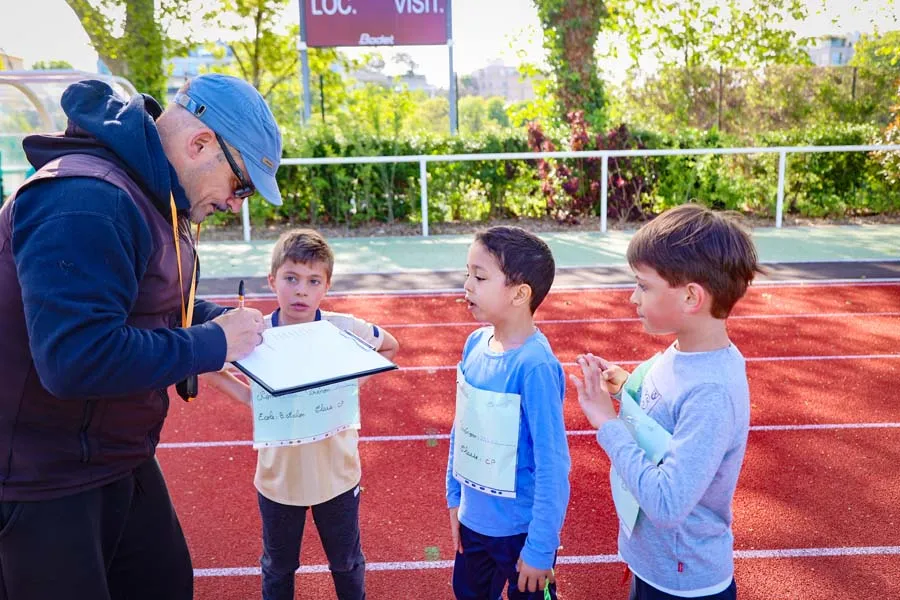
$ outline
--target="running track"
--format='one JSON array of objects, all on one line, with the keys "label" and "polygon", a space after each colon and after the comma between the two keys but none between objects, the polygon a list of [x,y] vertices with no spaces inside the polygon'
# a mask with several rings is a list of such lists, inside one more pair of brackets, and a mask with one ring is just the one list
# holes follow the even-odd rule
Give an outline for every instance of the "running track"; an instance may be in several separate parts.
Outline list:
[{"label": "running track", "polygon": [[[752,432],[734,506],[739,595],[744,600],[900,598],[900,415],[896,384],[900,371],[900,284],[754,286],[737,307],[728,329],[747,359],[752,401]],[[454,372],[464,340],[476,326],[456,295],[334,297],[326,300],[326,309],[353,313],[388,328],[400,340],[399,371],[376,376],[364,387],[362,443],[363,481],[362,527],[369,600],[450,599],[451,551],[444,498],[444,475],[454,403]],[[259,599],[260,526],[252,481],[255,465],[249,409],[204,387],[192,405],[174,399],[158,454],[192,552],[197,600]],[[563,533],[557,575],[562,600],[624,599],[627,595],[616,554],[616,522],[608,487],[608,464],[569,388],[565,413],[572,459],[571,500]],[[588,350],[625,365],[644,359],[671,340],[643,334],[625,290],[553,291],[535,316],[569,373],[577,353]],[[297,597],[309,600],[335,598],[325,560],[310,517],[304,541]],[[251,302],[265,312],[275,308],[272,299]]]}]

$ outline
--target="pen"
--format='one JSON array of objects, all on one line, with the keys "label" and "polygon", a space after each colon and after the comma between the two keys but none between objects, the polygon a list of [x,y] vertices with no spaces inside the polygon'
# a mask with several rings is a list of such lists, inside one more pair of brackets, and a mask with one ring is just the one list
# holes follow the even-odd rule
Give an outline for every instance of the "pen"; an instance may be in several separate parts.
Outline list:
[{"label": "pen", "polygon": [[239,308],[244,308],[244,280],[240,280],[238,288],[238,303]]}]

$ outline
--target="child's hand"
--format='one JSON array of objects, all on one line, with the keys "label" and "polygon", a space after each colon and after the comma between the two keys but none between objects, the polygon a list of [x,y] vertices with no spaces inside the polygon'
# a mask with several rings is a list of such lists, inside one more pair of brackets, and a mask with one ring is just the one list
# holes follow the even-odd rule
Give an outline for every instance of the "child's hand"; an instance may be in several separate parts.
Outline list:
[{"label": "child's hand", "polygon": [[518,583],[518,588],[520,592],[534,592],[543,590],[549,579],[550,584],[555,582],[555,577],[553,569],[542,570],[530,566],[519,557],[517,565],[517,570],[519,574]]},{"label": "child's hand", "polygon": [[252,405],[252,396],[250,386],[225,368],[219,371],[201,374],[201,378],[214,387],[229,396],[247,405]]},{"label": "child's hand", "polygon": [[460,540],[460,524],[458,518],[459,507],[449,509],[450,517],[451,536],[453,542],[454,550],[462,554],[463,552],[463,547]]},{"label": "child's hand", "polygon": [[584,376],[584,382],[574,375],[570,375],[570,379],[575,386],[577,391],[579,403],[582,409],[592,426],[599,429],[605,422],[616,418],[616,412],[611,399],[606,381],[602,375],[601,360],[589,353],[588,355],[578,355],[576,361],[581,368]]},{"label": "child's hand", "polygon": [[606,381],[608,392],[612,395],[618,394],[630,374],[620,366],[604,362],[601,358],[602,377]]}]

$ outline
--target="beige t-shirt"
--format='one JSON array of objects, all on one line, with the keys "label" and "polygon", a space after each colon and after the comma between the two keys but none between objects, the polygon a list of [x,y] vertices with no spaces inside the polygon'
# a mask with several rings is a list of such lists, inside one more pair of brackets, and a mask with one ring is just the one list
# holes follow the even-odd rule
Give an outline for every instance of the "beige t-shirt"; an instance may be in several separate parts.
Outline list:
[{"label": "beige t-shirt", "polygon": [[[268,499],[285,505],[310,506],[320,504],[352,489],[361,481],[361,465],[358,450],[358,430],[350,429],[321,441],[301,445],[259,448],[257,466],[254,483],[258,491]],[[348,314],[320,311],[321,318],[329,321],[340,329],[352,332],[377,349],[382,345],[384,338],[382,333],[376,326]],[[272,315],[266,317],[267,326],[272,327]]]}]

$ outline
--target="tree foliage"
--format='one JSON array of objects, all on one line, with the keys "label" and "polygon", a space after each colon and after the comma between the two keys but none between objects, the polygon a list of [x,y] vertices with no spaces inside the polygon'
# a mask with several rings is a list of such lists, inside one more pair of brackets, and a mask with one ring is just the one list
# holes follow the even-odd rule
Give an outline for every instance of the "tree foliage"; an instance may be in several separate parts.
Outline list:
[{"label": "tree foliage", "polygon": [[51,60],[49,61],[39,61],[33,64],[31,68],[33,70],[48,70],[67,69],[71,69],[74,67],[68,61],[62,60]]},{"label": "tree foliage", "polygon": [[615,89],[613,110],[626,122],[672,134],[684,128],[710,129],[716,128],[748,140],[764,132],[810,127],[818,123],[871,123],[882,126],[890,120],[890,107],[896,92],[895,78],[890,72],[850,67],[816,67],[801,65],[771,65],[758,69],[717,69],[704,66],[693,69],[690,74],[692,94],[684,94],[686,71],[678,67],[667,67],[641,81],[626,81],[622,87]]},{"label": "tree foliage", "polygon": [[900,75],[900,30],[884,32],[882,35],[874,34],[863,35],[854,48],[854,55],[849,65],[874,69],[881,69],[893,71]]},{"label": "tree foliage", "polygon": [[[659,2],[652,0],[621,0],[611,9],[610,30],[622,39],[633,64],[624,84],[625,94],[615,96],[618,104],[613,110],[613,114],[623,114],[633,123],[648,118],[649,124],[669,133],[681,127],[722,128],[737,131],[757,125],[756,117],[748,114],[754,95],[762,86],[761,105],[769,101],[764,88],[771,76],[781,73],[772,66],[812,64],[802,47],[810,42],[784,25],[788,17],[798,20],[805,18],[807,9],[802,0],[728,0],[714,4],[703,0],[686,0]],[[640,74],[641,61],[650,61],[657,66],[648,77]],[[792,103],[790,97],[781,94],[779,112],[790,111]],[[791,88],[791,82],[787,81],[776,92]],[[808,105],[800,103],[794,107],[804,111]]]},{"label": "tree foliage", "polygon": [[182,50],[189,44],[191,40],[176,40],[165,35],[169,25],[176,22],[187,23],[189,15],[189,0],[65,0],[79,19],[95,51],[113,74],[127,78],[133,83],[138,91],[149,93],[158,99],[164,99],[166,86],[166,74],[163,68],[164,59]]},{"label": "tree foliage", "polygon": [[757,67],[772,64],[808,64],[809,60],[801,46],[807,42],[783,24],[788,16],[799,21],[807,16],[806,3],[801,0],[728,0],[713,3],[703,0],[672,0],[661,2],[654,0],[621,0],[615,5],[610,20],[610,30],[623,35],[630,55],[635,62],[649,53],[662,66],[677,66],[687,70],[700,66],[725,67]]},{"label": "tree foliage", "polygon": [[[283,26],[285,11],[290,5],[288,0],[219,0],[216,10],[205,15],[206,22],[215,29],[231,31],[231,39],[226,43],[234,58],[234,63],[214,70],[239,77],[251,83],[268,102],[277,120],[285,127],[297,128],[301,120],[302,89],[300,79],[299,54],[296,43],[298,36],[298,25]],[[311,113],[316,114],[323,109],[329,115],[346,101],[346,93],[342,74],[350,63],[342,59],[334,49],[309,49],[309,61],[311,73],[310,90],[313,102]]]}]

